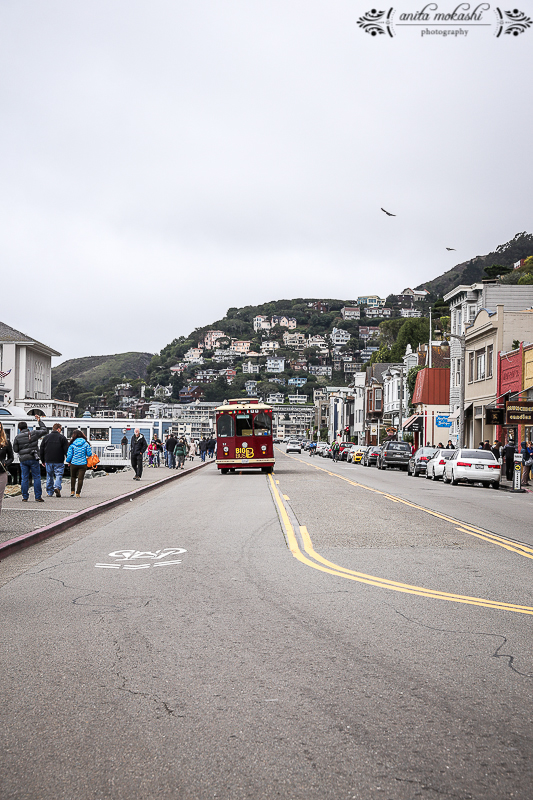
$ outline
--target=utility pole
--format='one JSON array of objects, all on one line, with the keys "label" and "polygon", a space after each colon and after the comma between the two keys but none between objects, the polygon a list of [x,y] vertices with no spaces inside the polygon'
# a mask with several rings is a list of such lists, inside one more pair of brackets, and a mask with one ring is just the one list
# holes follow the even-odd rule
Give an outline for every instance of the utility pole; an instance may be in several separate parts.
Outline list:
[{"label": "utility pole", "polygon": [[403,381],[404,373],[404,364],[400,368],[400,397],[398,434],[398,440],[403,442],[403,401],[404,393],[403,389],[404,379]]},{"label": "utility pole", "polygon": [[429,364],[429,368],[432,368],[432,310],[430,306],[429,311]]},{"label": "utility pole", "polygon": [[466,370],[465,366],[466,340],[465,334],[461,335],[450,333],[449,336],[458,340],[461,347],[460,372],[460,390],[459,413],[459,426],[458,447],[461,448],[464,446],[464,421],[465,399],[465,380]]}]

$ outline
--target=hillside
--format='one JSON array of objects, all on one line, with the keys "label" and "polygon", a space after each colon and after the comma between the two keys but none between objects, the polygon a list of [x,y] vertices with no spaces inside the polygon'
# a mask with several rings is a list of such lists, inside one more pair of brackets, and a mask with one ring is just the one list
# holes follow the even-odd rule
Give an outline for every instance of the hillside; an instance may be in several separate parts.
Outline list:
[{"label": "hillside", "polygon": [[132,380],[138,378],[145,378],[147,368],[152,358],[152,354],[139,352],[130,352],[118,354],[77,358],[68,360],[52,369],[52,392],[61,381],[68,379],[73,379],[88,389],[92,389],[96,386],[106,384],[111,378]]},{"label": "hillside", "polygon": [[478,256],[457,265],[443,274],[431,280],[421,284],[415,288],[428,290],[434,296],[442,296],[458,285],[475,283],[487,278],[484,269],[493,264],[511,267],[514,263],[533,254],[533,234],[522,232],[516,234],[514,238],[508,242],[497,247],[494,251],[482,256]]}]

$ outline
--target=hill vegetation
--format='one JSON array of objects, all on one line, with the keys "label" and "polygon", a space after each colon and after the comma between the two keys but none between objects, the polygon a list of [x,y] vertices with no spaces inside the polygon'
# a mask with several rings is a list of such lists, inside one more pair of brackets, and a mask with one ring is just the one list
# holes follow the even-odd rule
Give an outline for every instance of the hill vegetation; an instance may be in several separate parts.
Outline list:
[{"label": "hill vegetation", "polygon": [[91,390],[100,385],[106,385],[114,380],[118,382],[125,378],[126,380],[145,379],[147,368],[152,358],[152,353],[129,352],[120,354],[97,356],[91,356],[68,360],[52,369],[52,394],[57,388],[58,384],[68,379],[74,380],[87,390]]}]

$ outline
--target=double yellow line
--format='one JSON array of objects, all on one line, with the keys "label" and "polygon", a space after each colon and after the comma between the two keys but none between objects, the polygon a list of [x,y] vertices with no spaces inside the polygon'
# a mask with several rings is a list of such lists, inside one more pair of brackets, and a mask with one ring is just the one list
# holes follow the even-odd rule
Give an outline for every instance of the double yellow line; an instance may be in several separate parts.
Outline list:
[{"label": "double yellow line", "polygon": [[[305,526],[299,528],[304,550],[307,556],[302,553],[293,527],[272,475],[269,475],[271,487],[286,534],[289,548],[294,557],[302,563],[320,571],[342,578],[394,591],[435,599],[524,614],[533,615],[533,607],[524,606],[487,600],[480,598],[443,592],[381,578],[341,567],[325,559],[314,550],[311,539]],[[420,507],[406,502],[406,504],[424,510]],[[353,485],[365,487],[360,484],[354,483]],[[343,478],[332,473],[327,473],[338,477]],[[385,495],[387,494],[371,489]]]}]

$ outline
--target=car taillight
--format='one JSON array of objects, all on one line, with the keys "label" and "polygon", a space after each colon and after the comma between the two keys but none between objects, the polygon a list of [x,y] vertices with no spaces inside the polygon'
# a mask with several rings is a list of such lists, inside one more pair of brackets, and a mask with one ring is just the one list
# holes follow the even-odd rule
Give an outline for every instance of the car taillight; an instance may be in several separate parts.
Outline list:
[{"label": "car taillight", "polygon": [[498,464],[489,464],[488,466],[489,468],[500,469],[500,465]]},{"label": "car taillight", "polygon": [[423,456],[421,458],[420,456],[420,461],[428,461],[428,458]]},{"label": "car taillight", "polygon": [[471,467],[472,465],[471,463],[465,462],[457,462],[457,466],[460,467]]},{"label": "car taillight", "polygon": [[439,465],[444,465],[446,464],[446,460],[442,459],[439,461]]}]

